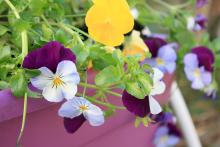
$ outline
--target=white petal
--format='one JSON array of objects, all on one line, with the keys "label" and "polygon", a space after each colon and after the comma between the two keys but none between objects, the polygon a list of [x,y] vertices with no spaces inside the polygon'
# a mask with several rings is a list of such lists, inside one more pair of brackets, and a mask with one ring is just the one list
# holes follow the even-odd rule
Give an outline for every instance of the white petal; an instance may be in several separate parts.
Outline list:
[{"label": "white petal", "polygon": [[60,102],[62,101],[64,97],[63,96],[61,87],[59,85],[57,88],[52,86],[52,84],[44,88],[42,94],[45,99],[51,102]]},{"label": "white petal", "polygon": [[82,114],[82,113],[79,108],[79,102],[76,101],[78,101],[76,97],[74,99],[66,101],[67,102],[63,103],[58,112],[58,115],[62,117],[73,118],[78,116]]},{"label": "white petal", "polygon": [[74,98],[77,92],[77,85],[76,84],[71,82],[72,83],[68,82],[66,83],[65,84],[61,86],[62,92],[63,97],[67,99],[70,99]]},{"label": "white petal", "polygon": [[78,73],[74,73],[64,76],[61,78],[63,82],[68,83],[66,82],[71,83],[78,84],[80,81],[80,77]]},{"label": "white petal", "polygon": [[153,95],[151,96],[161,94],[165,91],[166,87],[165,83],[163,81],[159,81],[159,82],[154,83],[153,87],[150,93],[150,95]]},{"label": "white petal", "polygon": [[57,67],[56,75],[58,75],[62,77],[62,79],[63,79],[67,78],[68,80],[75,81],[75,84],[78,84],[79,82],[79,76],[77,72],[77,71],[75,64],[71,61],[65,60],[61,62],[60,62]]},{"label": "white petal", "polygon": [[104,122],[104,115],[102,110],[98,107],[92,104],[90,104],[89,109],[89,110],[83,113],[85,118],[89,121],[90,125],[95,126],[99,126],[103,124]]},{"label": "white petal", "polygon": [[159,114],[162,110],[162,109],[159,103],[151,96],[149,96],[150,113],[151,112],[153,114]]},{"label": "white petal", "polygon": [[163,77],[164,76],[163,72],[162,72],[157,68],[153,68],[154,73],[153,76],[153,82],[157,82],[161,80]]},{"label": "white petal", "polygon": [[51,80],[51,77],[53,77],[53,73],[46,67],[42,67],[38,69],[41,71],[41,74],[38,76],[30,79],[32,85],[37,88],[37,89],[42,90],[49,84],[50,84]]}]

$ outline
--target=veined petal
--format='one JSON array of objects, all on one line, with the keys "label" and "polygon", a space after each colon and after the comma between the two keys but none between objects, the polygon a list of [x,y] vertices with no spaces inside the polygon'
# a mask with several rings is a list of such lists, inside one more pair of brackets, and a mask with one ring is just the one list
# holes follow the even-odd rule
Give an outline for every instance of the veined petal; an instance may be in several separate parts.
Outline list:
[{"label": "veined petal", "polygon": [[[57,75],[61,76],[61,78],[63,77],[67,77],[71,78],[72,75],[72,78],[77,78],[75,79],[77,80],[73,79],[73,81],[79,82],[79,76],[77,72],[77,70],[75,64],[71,61],[65,60],[63,61],[62,61],[58,64],[56,74]],[[72,81],[71,79],[70,81]]]},{"label": "veined petal", "polygon": [[62,117],[71,118],[71,119],[78,116],[82,114],[81,110],[80,112],[79,104],[74,100],[78,98],[74,98],[74,99],[66,101],[67,102],[63,103],[58,112],[58,115]]},{"label": "veined petal", "polygon": [[49,84],[51,83],[51,79],[49,78],[53,77],[53,73],[47,68],[46,67],[42,67],[38,69],[41,71],[41,74],[38,76],[30,79],[32,85],[37,88],[37,89],[42,90]]},{"label": "veined petal", "polygon": [[102,110],[98,107],[92,104],[91,105],[90,103],[89,108],[87,111],[83,112],[84,115],[87,120],[89,121],[90,125],[95,126],[99,126],[103,124],[104,122],[104,115]]},{"label": "veined petal", "polygon": [[151,96],[149,96],[149,100],[150,110],[151,114],[159,114],[162,110],[162,109],[159,103]]},{"label": "veined petal", "polygon": [[66,82],[65,84],[61,86],[62,93],[64,98],[68,99],[66,100],[74,98],[75,94],[76,96],[77,90],[77,85],[74,83],[70,82]]},{"label": "veined petal", "polygon": [[154,83],[153,87],[150,93],[150,95],[153,95],[151,96],[161,94],[165,91],[166,87],[165,83],[163,81],[159,81],[159,82]]},{"label": "veined petal", "polygon": [[51,102],[60,102],[62,101],[64,97],[63,98],[62,90],[60,86],[56,87],[51,84],[49,85],[43,89],[43,90],[42,94],[45,99]]}]

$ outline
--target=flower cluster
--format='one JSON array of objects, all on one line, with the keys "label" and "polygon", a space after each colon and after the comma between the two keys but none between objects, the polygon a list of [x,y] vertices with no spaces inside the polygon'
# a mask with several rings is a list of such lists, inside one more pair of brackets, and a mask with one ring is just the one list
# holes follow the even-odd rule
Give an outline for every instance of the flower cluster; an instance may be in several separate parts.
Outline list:
[{"label": "flower cluster", "polygon": [[53,41],[45,45],[41,48],[35,50],[29,53],[24,60],[23,67],[30,69],[37,69],[40,71],[40,75],[36,77],[30,79],[32,85],[39,90],[41,90],[43,96],[47,101],[52,102],[60,102],[64,99],[68,100],[61,106],[59,112],[59,116],[64,117],[64,125],[66,129],[69,133],[74,133],[83,123],[87,119],[92,126],[98,126],[104,124],[104,115],[101,109],[91,103],[83,97],[76,97],[77,89],[77,85],[80,81],[80,77],[75,64],[76,60],[75,56],[70,49],[63,47],[59,42]]}]

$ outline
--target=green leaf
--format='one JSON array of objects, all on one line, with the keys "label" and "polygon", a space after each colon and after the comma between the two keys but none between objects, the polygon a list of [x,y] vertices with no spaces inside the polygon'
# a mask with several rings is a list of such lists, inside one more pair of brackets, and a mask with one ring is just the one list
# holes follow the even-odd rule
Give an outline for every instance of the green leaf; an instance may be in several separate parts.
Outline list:
[{"label": "green leaf", "polygon": [[8,58],[9,56],[10,58],[11,52],[11,48],[9,46],[5,46],[1,48],[0,49],[0,61],[2,61]]},{"label": "green leaf", "polygon": [[89,51],[88,48],[80,45],[75,46],[72,50],[76,55],[77,59],[77,63],[82,64],[85,60],[86,62],[86,58],[87,59],[89,55]]},{"label": "green leaf", "polygon": [[31,27],[30,23],[24,20],[21,19],[17,19],[19,20],[16,20],[13,26],[15,31],[21,32],[25,30],[27,30]]},{"label": "green leaf", "polygon": [[146,95],[145,95],[143,90],[141,89],[140,85],[136,82],[127,82],[126,85],[126,91],[137,98],[138,99],[144,99]]},{"label": "green leaf", "polygon": [[148,96],[150,92],[153,84],[153,82],[149,74],[145,73],[141,73],[143,74],[138,74],[137,79],[140,86],[142,88],[145,95],[146,96],[147,94]]},{"label": "green leaf", "polygon": [[8,83],[4,81],[0,81],[0,89],[5,89],[9,87],[9,83]]},{"label": "green leaf", "polygon": [[36,77],[36,76],[40,75],[41,71],[40,73],[40,70],[36,69],[23,69],[25,70],[25,74],[27,78],[29,78]]},{"label": "green leaf", "polygon": [[8,28],[2,25],[0,25],[0,36],[4,35],[8,30]]},{"label": "green leaf", "polygon": [[61,29],[60,29],[56,31],[55,36],[55,40],[59,41],[60,43],[65,44],[71,39],[72,39],[68,34]]},{"label": "green leaf", "polygon": [[25,76],[25,75],[21,69],[20,71],[19,71],[12,77],[10,81],[10,85],[13,95],[17,97],[23,97],[25,93],[27,90],[27,82]]},{"label": "green leaf", "polygon": [[38,16],[42,15],[44,11],[44,9],[47,5],[48,1],[47,3],[47,0],[31,0],[30,5],[29,4],[32,13],[33,15]]},{"label": "green leaf", "polygon": [[53,32],[51,29],[44,24],[42,24],[42,28],[43,36],[45,39],[50,40],[52,38]]},{"label": "green leaf", "polygon": [[116,67],[112,66],[109,66],[105,68],[96,75],[95,82],[98,85],[109,85],[114,83],[120,80],[121,76],[119,72]]}]

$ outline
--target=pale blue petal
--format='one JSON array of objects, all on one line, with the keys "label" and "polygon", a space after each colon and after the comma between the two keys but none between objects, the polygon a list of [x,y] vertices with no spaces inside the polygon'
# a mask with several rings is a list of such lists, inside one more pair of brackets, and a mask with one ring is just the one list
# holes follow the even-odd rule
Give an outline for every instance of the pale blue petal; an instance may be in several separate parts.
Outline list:
[{"label": "pale blue petal", "polygon": [[103,124],[104,122],[104,114],[102,110],[98,107],[92,104],[89,105],[89,110],[88,110],[84,112],[83,111],[84,116],[89,122],[91,126],[99,126]]},{"label": "pale blue petal", "polygon": [[176,67],[176,62],[166,62],[165,65],[165,67],[168,73],[171,74],[175,71]]},{"label": "pale blue petal", "polygon": [[195,77],[194,76],[194,69],[192,69],[187,66],[185,66],[184,71],[188,80],[193,81]]},{"label": "pale blue petal", "polygon": [[189,68],[193,69],[198,68],[198,64],[199,66],[197,55],[192,53],[189,53],[185,55],[184,60],[185,68],[187,66]]},{"label": "pale blue petal", "polygon": [[74,84],[78,84],[80,82],[80,78],[75,65],[72,61],[64,60],[65,61],[61,61],[58,65],[57,68],[56,75],[60,76],[64,82],[66,82],[70,81],[76,83]]},{"label": "pale blue petal", "polygon": [[203,70],[201,72],[201,77],[204,84],[204,85],[208,85],[211,84],[212,80],[212,76],[211,72],[210,72]]},{"label": "pale blue petal", "polygon": [[78,98],[74,98],[74,99],[66,101],[67,102],[63,103],[58,112],[58,115],[62,117],[64,117],[71,118],[71,119],[78,116],[82,114],[82,113],[79,108],[80,104],[77,99]]},{"label": "pale blue petal", "polygon": [[167,145],[170,146],[174,146],[179,143],[180,139],[179,137],[172,135],[170,136],[169,137],[167,141]]},{"label": "pale blue petal", "polygon": [[158,53],[158,57],[165,61],[165,62],[168,61],[176,61],[177,57],[175,50],[173,49],[173,45],[172,44],[168,44],[163,46],[159,49]]},{"label": "pale blue petal", "polygon": [[41,73],[39,76],[32,78],[30,78],[31,84],[36,88],[40,90],[42,90],[48,85],[51,83],[51,77],[53,77],[53,73],[46,67],[42,67],[38,69],[42,72]]},{"label": "pale blue petal", "polygon": [[197,89],[198,90],[203,89],[205,85],[204,84],[202,80],[203,79],[197,78],[195,78],[192,82],[191,86],[193,89]]},{"label": "pale blue petal", "polygon": [[62,101],[64,97],[63,96],[62,90],[60,86],[56,87],[51,84],[44,88],[42,94],[44,98],[48,101],[53,102],[60,102]]},{"label": "pale blue petal", "polygon": [[142,64],[146,64],[146,63],[150,65],[152,67],[156,67],[157,65],[157,63],[155,59],[153,58],[151,59],[145,59],[142,63]]},{"label": "pale blue petal", "polygon": [[77,85],[75,85],[75,83],[66,82],[66,83],[61,86],[63,97],[67,99],[67,100],[70,99],[74,98],[77,92]]}]

